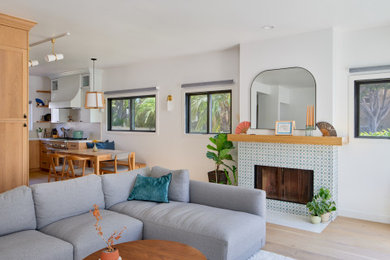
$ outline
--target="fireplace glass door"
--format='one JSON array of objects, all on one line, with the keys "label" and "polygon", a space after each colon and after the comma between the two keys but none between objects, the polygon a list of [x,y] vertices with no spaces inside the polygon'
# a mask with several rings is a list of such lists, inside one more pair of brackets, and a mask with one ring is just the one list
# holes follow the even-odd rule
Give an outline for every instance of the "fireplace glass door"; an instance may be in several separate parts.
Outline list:
[{"label": "fireplace glass door", "polygon": [[307,170],[287,168],[263,166],[255,165],[255,188],[261,189],[266,191],[266,195],[268,199],[273,199],[297,203],[304,204],[312,200],[313,194],[313,170]]}]

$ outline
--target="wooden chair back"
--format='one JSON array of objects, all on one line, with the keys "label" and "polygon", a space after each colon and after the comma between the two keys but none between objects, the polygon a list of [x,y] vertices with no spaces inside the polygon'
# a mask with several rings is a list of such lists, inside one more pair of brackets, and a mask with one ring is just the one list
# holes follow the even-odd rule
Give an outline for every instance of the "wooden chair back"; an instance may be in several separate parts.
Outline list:
[{"label": "wooden chair back", "polygon": [[80,176],[84,176],[85,174],[86,163],[89,158],[74,155],[70,155],[66,157],[68,164],[68,169],[67,174],[69,178],[74,178],[79,177],[75,175],[75,167],[76,162],[80,162],[77,164],[81,165],[82,171],[82,175]]},{"label": "wooden chair back", "polygon": [[[65,168],[66,164],[66,156],[59,154],[51,152],[49,153],[47,153],[47,154],[49,158],[49,170],[48,181],[49,183],[52,176],[56,179],[55,180],[56,182],[58,179],[59,176],[61,180],[64,179]],[[60,158],[63,158],[62,170],[61,171],[57,171],[56,166],[59,166],[59,162]]]},{"label": "wooden chair back", "polygon": [[115,154],[114,160],[110,163],[103,162],[104,164],[113,166],[113,171],[103,171],[101,172],[102,174],[107,173],[118,173],[118,165],[126,166],[128,167],[127,171],[134,170],[135,168],[135,152],[132,152],[128,154],[127,159],[126,161],[122,161],[118,160],[118,156],[116,155]]}]

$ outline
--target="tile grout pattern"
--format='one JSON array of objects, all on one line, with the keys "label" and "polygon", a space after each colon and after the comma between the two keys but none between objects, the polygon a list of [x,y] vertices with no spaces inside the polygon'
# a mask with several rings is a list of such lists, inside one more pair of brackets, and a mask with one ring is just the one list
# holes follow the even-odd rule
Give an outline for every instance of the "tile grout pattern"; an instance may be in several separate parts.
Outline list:
[{"label": "tile grout pattern", "polygon": [[[321,187],[329,188],[333,199],[337,205],[338,192],[337,181],[338,173],[338,148],[335,146],[313,145],[292,144],[264,143],[238,142],[238,185],[243,187],[254,188],[255,165],[304,169],[314,171],[314,193],[317,193]],[[298,215],[307,215],[309,214],[305,206],[301,204],[267,199],[267,209],[287,213]],[[334,218],[338,212],[334,212],[332,216]]]}]

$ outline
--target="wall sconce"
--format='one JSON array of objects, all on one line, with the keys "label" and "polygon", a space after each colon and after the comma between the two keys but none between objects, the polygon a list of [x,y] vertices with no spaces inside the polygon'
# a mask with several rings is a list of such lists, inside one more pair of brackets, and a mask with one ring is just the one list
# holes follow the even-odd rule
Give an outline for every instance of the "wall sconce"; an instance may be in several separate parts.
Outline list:
[{"label": "wall sconce", "polygon": [[167,111],[172,111],[174,107],[172,95],[168,95],[167,98]]}]

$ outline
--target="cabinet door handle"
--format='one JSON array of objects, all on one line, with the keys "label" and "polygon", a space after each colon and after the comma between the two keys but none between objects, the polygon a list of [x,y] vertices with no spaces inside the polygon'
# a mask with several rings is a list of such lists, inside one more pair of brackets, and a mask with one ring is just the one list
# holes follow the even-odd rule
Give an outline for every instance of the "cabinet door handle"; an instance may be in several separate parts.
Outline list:
[{"label": "cabinet door handle", "polygon": [[25,118],[27,118],[27,115],[25,114],[22,116]]},{"label": "cabinet door handle", "polygon": [[25,122],[23,126],[26,127],[27,127],[27,124]]}]

